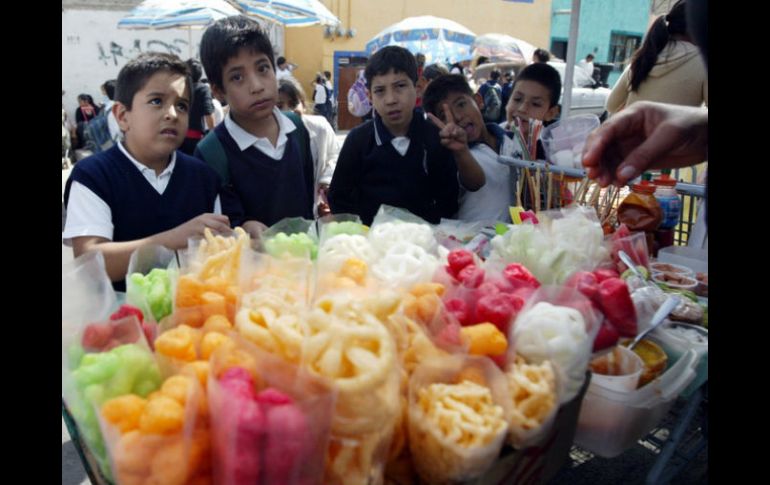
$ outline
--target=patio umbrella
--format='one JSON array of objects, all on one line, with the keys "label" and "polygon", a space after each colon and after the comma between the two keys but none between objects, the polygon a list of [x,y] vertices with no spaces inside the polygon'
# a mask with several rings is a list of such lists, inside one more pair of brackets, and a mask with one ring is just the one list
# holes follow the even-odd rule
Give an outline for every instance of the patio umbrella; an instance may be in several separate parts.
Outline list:
[{"label": "patio umbrella", "polygon": [[191,28],[204,28],[221,18],[241,14],[238,10],[224,0],[145,0],[132,10],[118,22],[118,28],[125,29],[151,29],[186,28],[188,32],[189,57],[193,57],[191,33]]},{"label": "patio umbrella", "polygon": [[536,47],[527,42],[505,34],[495,33],[487,33],[476,37],[472,45],[472,51],[473,57],[484,56],[490,59],[490,62],[512,62],[524,65],[530,63]]},{"label": "patio umbrella", "polygon": [[472,58],[470,47],[476,35],[463,25],[448,19],[431,16],[419,16],[404,19],[399,22],[388,27],[372,38],[366,45],[366,54],[371,55],[384,46],[397,45],[404,47],[414,54],[421,53],[425,55],[427,65],[437,62],[452,63]]},{"label": "patio umbrella", "polygon": [[240,9],[243,14],[260,18],[287,27],[301,27],[319,24],[330,26],[337,26],[341,21],[318,0],[227,0],[232,4]]}]

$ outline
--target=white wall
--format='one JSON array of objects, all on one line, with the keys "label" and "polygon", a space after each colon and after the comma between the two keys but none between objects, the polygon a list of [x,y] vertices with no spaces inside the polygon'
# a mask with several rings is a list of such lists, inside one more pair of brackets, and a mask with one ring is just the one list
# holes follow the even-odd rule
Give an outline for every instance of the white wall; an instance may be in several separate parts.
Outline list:
[{"label": "white wall", "polygon": [[[62,89],[66,91],[62,101],[68,115],[74,120],[78,94],[90,94],[98,104],[101,98],[100,86],[107,80],[117,78],[118,73],[125,63],[140,53],[152,50],[176,54],[184,60],[192,56],[199,58],[198,52],[203,29],[126,30],[117,28],[118,21],[127,15],[128,11],[67,9],[62,11]],[[276,53],[283,52],[284,38],[282,27],[269,27],[269,33]],[[188,39],[192,40],[192,52],[189,44]]]}]

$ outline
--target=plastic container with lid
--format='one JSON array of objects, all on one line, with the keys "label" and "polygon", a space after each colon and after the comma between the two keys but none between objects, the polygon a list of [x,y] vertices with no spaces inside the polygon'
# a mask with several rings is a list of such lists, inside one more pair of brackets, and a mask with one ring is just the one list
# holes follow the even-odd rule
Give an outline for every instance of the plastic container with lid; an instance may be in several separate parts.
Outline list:
[{"label": "plastic container with lid", "polygon": [[708,379],[708,329],[698,325],[667,321],[664,325],[655,330],[651,335],[652,340],[656,341],[666,353],[670,363],[675,363],[690,349],[695,350],[699,358],[696,368],[696,377],[681,393],[682,397],[687,398]]},{"label": "plastic container with lid", "polygon": [[556,165],[571,168],[582,168],[582,152],[588,135],[594,130],[600,126],[600,119],[594,114],[589,113],[569,117],[554,123],[544,128],[541,137],[547,160]]},{"label": "plastic container with lid", "polygon": [[658,228],[663,218],[663,214],[660,205],[655,197],[656,187],[651,181],[651,174],[644,173],[642,179],[639,183],[633,184],[631,188],[632,192],[625,197],[618,207],[617,212],[617,218],[619,223],[624,223],[632,231],[638,231],[653,232]]},{"label": "plastic container with lid", "polygon": [[681,207],[681,201],[677,193],[675,188],[677,181],[671,177],[669,169],[663,169],[659,177],[652,181],[656,188],[654,195],[658,202],[663,213],[663,219],[659,227],[661,229],[670,229],[676,227],[679,222]]},{"label": "plastic container with lid", "polygon": [[658,424],[667,413],[677,397],[695,378],[695,367],[698,361],[697,351],[690,349],[674,364],[659,377],[643,387],[631,392],[621,392],[594,385],[592,381],[582,403],[575,440],[577,445],[601,457],[610,458],[617,456],[632,446]]}]

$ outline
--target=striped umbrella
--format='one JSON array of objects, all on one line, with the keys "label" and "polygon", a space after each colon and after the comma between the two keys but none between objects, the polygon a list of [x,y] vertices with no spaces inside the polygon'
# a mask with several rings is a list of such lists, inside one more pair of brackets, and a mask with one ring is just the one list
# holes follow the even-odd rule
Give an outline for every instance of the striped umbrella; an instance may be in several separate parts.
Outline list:
[{"label": "striped umbrella", "polygon": [[204,28],[221,18],[241,14],[238,10],[224,0],[145,0],[132,10],[118,22],[118,28],[127,29],[151,29],[184,28],[188,29],[188,39],[190,58],[192,55],[191,28]]},{"label": "striped umbrella", "polygon": [[512,62],[525,65],[531,62],[536,47],[529,43],[520,39],[515,38],[505,34],[493,33],[479,35],[474,41],[472,47],[474,57],[483,56],[489,58],[490,62]]},{"label": "striped umbrella", "polygon": [[462,25],[449,19],[431,16],[418,16],[404,19],[399,22],[388,27],[372,38],[366,45],[366,54],[371,55],[381,48],[388,45],[398,45],[404,47],[414,54],[421,53],[426,56],[426,65],[438,62],[452,63],[472,58],[470,47],[476,35],[471,31]]},{"label": "striped umbrella", "polygon": [[257,17],[287,27],[301,27],[319,24],[330,26],[337,26],[341,21],[318,0],[227,0],[232,4],[238,7],[244,14]]}]

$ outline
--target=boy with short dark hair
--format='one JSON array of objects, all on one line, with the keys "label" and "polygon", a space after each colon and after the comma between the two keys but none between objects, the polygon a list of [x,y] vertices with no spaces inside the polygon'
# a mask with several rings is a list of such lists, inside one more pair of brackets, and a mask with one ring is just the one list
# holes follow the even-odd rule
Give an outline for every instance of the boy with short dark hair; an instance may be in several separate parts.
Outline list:
[{"label": "boy with short dark hair", "polygon": [[[560,111],[559,101],[562,87],[560,75],[556,69],[545,63],[533,63],[524,68],[514,80],[511,96],[506,106],[506,129],[513,129],[517,128],[523,133],[527,133],[529,120],[534,119],[543,121],[545,126],[557,118]],[[538,139],[538,160],[545,157]]]},{"label": "boy with short dark hair", "polygon": [[484,172],[486,183],[482,188],[474,192],[461,191],[457,219],[468,221],[510,221],[509,207],[513,204],[513,192],[515,171],[497,161],[498,155],[511,156],[521,155],[518,144],[514,141],[512,133],[504,131],[497,123],[485,123],[482,115],[483,99],[479,93],[474,95],[464,76],[455,74],[441,76],[431,82],[424,94],[423,105],[427,112],[445,121],[447,107],[457,125],[467,133],[467,138],[471,153]]},{"label": "boy with short dark hair", "polygon": [[432,223],[438,223],[441,218],[453,217],[457,211],[458,181],[469,191],[477,190],[484,185],[484,174],[468,150],[466,133],[448,116],[445,123],[433,118],[435,126],[425,119],[421,110],[415,109],[417,72],[417,64],[413,55],[406,49],[396,46],[388,46],[379,50],[370,58],[365,71],[368,92],[374,108],[374,119],[356,127],[348,134],[340,154],[329,191],[329,201],[332,212],[358,214],[366,225],[371,223],[381,204],[386,204],[406,209]]},{"label": "boy with short dark hair", "polygon": [[313,218],[313,203],[316,184],[308,134],[300,118],[293,113],[283,113],[276,107],[278,93],[272,44],[257,22],[241,16],[234,16],[218,20],[204,32],[200,47],[201,59],[216,97],[227,102],[230,108],[224,120],[200,142],[195,151],[195,156],[205,161],[220,174],[223,180],[223,212],[229,216],[234,225],[242,225],[253,237],[258,237],[263,224],[269,226],[286,217]]},{"label": "boy with short dark hair", "polygon": [[75,167],[67,183],[64,196],[67,212],[66,225],[62,236],[65,243],[72,245],[75,258],[91,250],[101,250],[104,255],[107,272],[116,290],[125,291],[124,281],[132,252],[143,245],[158,244],[174,249],[185,248],[190,237],[202,234],[207,227],[216,232],[230,233],[229,218],[220,214],[218,191],[219,183],[217,174],[203,163],[178,151],[187,130],[191,92],[191,79],[186,65],[175,55],[148,52],[130,61],[121,69],[117,81],[114,112],[125,138],[110,149],[80,161]]},{"label": "boy with short dark hair", "polygon": [[[560,111],[559,101],[562,88],[561,78],[557,70],[551,65],[544,63],[533,63],[522,70],[515,79],[511,96],[506,107],[506,119],[505,128],[514,131],[518,131],[521,136],[517,137],[520,142],[529,131],[529,124],[531,119],[543,121],[544,127],[555,121]],[[571,195],[568,190],[559,183],[554,181],[552,189],[552,194],[559,194],[558,199],[562,201],[571,200]],[[545,154],[541,140],[536,139],[536,158],[540,160],[545,159]],[[529,193],[529,186],[525,184],[522,197],[526,209],[532,207],[526,202],[532,199]],[[546,195],[541,193],[541,200],[545,201]],[[522,151],[528,150],[522,143],[521,147]],[[547,207],[544,202],[540,207]],[[517,157],[513,158],[529,158],[527,157]]]}]

